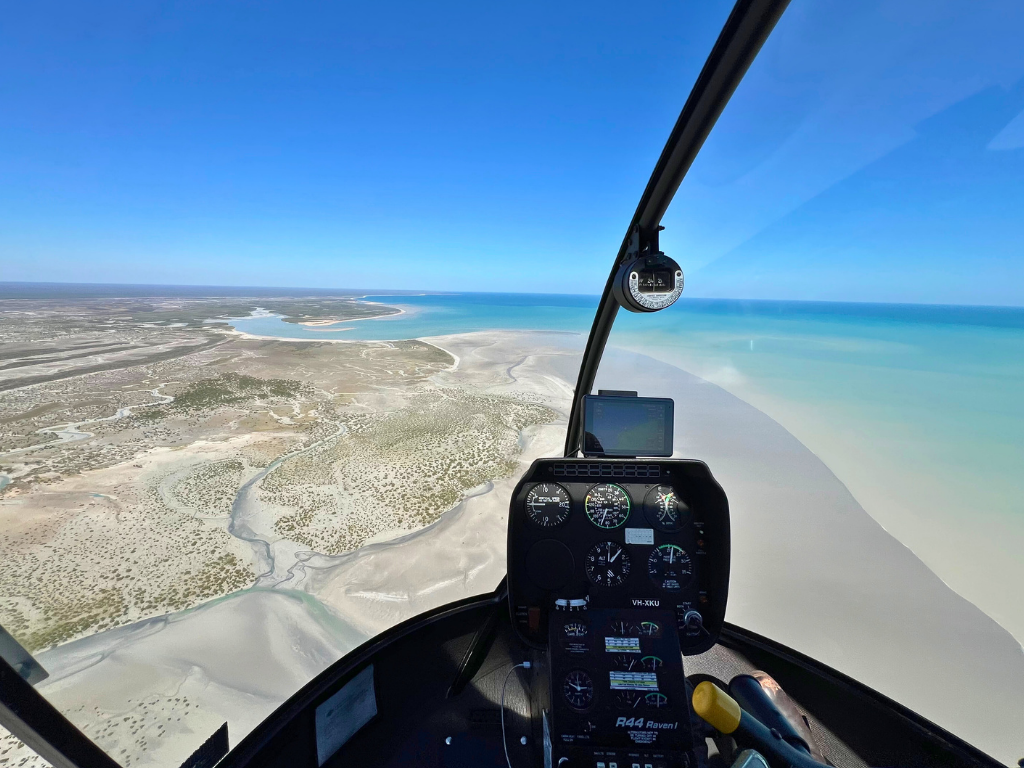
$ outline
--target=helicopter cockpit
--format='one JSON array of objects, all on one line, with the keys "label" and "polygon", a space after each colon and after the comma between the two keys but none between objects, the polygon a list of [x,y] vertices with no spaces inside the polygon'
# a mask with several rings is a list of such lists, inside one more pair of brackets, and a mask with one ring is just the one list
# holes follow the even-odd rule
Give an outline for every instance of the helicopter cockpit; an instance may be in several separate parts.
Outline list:
[{"label": "helicopter cockpit", "polygon": [[[737,0],[693,85],[621,239],[595,310],[591,296],[551,294],[584,322],[464,324],[426,319],[406,334],[358,333],[364,319],[399,327],[441,294],[368,295],[277,297],[278,310],[225,300],[215,317],[138,309],[123,348],[102,337],[96,350],[71,336],[65,359],[31,339],[2,358],[0,392],[113,371],[123,353],[136,378],[26,396],[0,423],[32,422],[0,451],[4,553],[34,586],[8,580],[0,630],[0,726],[54,768],[179,765],[183,768],[869,768],[997,768],[1017,745],[1024,720],[1004,702],[1019,702],[1024,661],[997,599],[981,604],[993,575],[1019,573],[1019,551],[991,544],[1010,524],[974,499],[990,464],[1002,468],[999,510],[1009,509],[1020,439],[1005,403],[1019,407],[1020,368],[995,366],[1020,351],[1021,316],[973,306],[898,310],[943,327],[920,348],[991,346],[974,381],[997,381],[971,412],[993,448],[962,475],[921,493],[920,507],[872,518],[856,499],[898,495],[879,467],[932,444],[906,426],[921,369],[944,379],[938,406],[918,405],[932,417],[973,387],[960,365],[908,353],[927,332],[873,305],[851,310],[871,333],[824,338],[805,329],[754,336],[743,323],[719,325],[705,366],[684,367],[682,333],[663,319],[682,308],[692,265],[672,246],[669,207],[682,189],[698,219],[719,189],[770,173],[776,147],[815,149],[769,193],[728,198],[756,209],[751,233],[772,230],[753,256],[723,218],[709,224],[744,276],[758,272],[762,252],[813,261],[791,243],[805,236],[784,217],[801,201],[811,208],[809,231],[860,227],[826,191],[845,179],[884,228],[900,234],[881,209],[903,189],[871,164],[888,150],[898,178],[938,168],[913,191],[930,258],[944,246],[937,222],[965,201],[942,164],[959,162],[988,185],[968,241],[1000,213],[1018,226],[1019,166],[1024,89],[1001,59],[954,83],[948,105],[930,90],[939,78],[920,65],[916,111],[887,96],[898,115],[850,161],[819,136],[817,122],[857,123],[863,106],[835,107],[828,88],[803,83],[802,53],[758,85],[793,87],[784,108],[758,102],[745,118],[774,134],[724,170],[707,171],[695,191],[683,183],[790,1]],[[832,379],[798,383],[800,401],[867,386],[896,389],[894,399],[797,412],[806,445],[774,417],[790,405],[775,391],[759,390],[733,361],[800,338],[802,358],[776,377],[826,361]],[[970,497],[970,520],[941,530],[920,509]],[[845,409],[827,466],[815,418]],[[786,310],[832,327],[839,312],[801,299]],[[975,81],[1004,87],[974,112],[960,109]],[[89,420],[42,422],[74,394]],[[873,79],[845,83],[858,99],[889,72],[881,58]],[[805,7],[797,31],[817,47],[815,9]],[[893,470],[932,484],[924,459]],[[922,142],[900,155],[909,125],[920,119]],[[877,355],[906,376],[874,380]],[[999,566],[967,578],[980,553],[990,553]],[[961,446],[951,439],[945,468],[960,472]],[[125,399],[100,416],[102,387]],[[112,335],[114,318],[73,322]],[[774,304],[741,310],[760,319],[784,311]],[[1008,225],[991,248],[1018,248]],[[523,314],[552,310],[524,293]],[[891,427],[887,454],[869,432]],[[846,248],[820,236],[806,251]],[[843,251],[858,269],[870,247]],[[520,365],[532,368],[530,386],[516,386]],[[187,376],[170,368],[187,346]],[[858,370],[842,356],[852,348],[866,360]],[[148,335],[159,335],[153,354],[138,352]],[[977,343],[960,325],[985,329]],[[885,526],[915,528],[904,540]],[[262,335],[278,320],[285,335]],[[73,442],[87,457],[68,460]],[[882,414],[861,428],[870,407]],[[862,56],[852,32],[844,44]]]}]

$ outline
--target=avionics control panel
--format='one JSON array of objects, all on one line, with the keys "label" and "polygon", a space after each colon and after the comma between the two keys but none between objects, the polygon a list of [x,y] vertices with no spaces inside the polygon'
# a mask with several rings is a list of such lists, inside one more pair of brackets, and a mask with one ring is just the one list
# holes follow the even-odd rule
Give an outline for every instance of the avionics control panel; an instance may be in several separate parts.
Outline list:
[{"label": "avionics control panel", "polygon": [[549,639],[549,617],[581,615],[590,611],[636,609],[667,611],[683,654],[701,653],[715,644],[724,619],[729,577],[729,517],[726,496],[704,463],[691,460],[563,458],[537,460],[516,487],[510,505],[508,547],[508,584],[513,623],[522,638],[536,647],[545,647]]},{"label": "avionics control panel", "polygon": [[607,768],[630,768],[635,765],[657,768],[681,768],[701,764],[695,759],[691,717],[673,611],[648,609],[596,610],[573,614],[559,613],[549,622],[550,722],[551,765],[596,766]]}]

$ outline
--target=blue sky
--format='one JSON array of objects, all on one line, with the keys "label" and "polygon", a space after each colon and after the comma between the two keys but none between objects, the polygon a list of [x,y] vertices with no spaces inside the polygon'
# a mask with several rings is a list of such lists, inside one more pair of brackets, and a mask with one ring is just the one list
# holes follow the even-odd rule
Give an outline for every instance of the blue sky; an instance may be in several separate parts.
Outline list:
[{"label": "blue sky", "polygon": [[663,247],[685,256],[689,295],[764,298],[1024,305],[1024,4],[1017,2],[805,2],[794,0],[733,98],[680,189],[667,218]]},{"label": "blue sky", "polygon": [[[462,4],[162,3],[23,3],[8,10],[0,40],[0,279],[597,293],[662,144],[730,8],[713,0],[698,3]],[[665,248],[685,266],[691,295],[1024,304],[1022,198],[1024,6],[1016,2],[886,4],[794,1],[713,134],[666,219]]]}]

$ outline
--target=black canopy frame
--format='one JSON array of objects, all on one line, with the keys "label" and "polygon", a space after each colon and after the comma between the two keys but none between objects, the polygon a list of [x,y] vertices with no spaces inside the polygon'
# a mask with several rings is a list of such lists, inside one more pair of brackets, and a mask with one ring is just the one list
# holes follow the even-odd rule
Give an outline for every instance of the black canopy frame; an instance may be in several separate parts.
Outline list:
[{"label": "black canopy frame", "polygon": [[582,360],[569,419],[564,451],[564,456],[575,456],[582,446],[582,398],[591,392],[605,347],[618,310],[618,304],[612,293],[613,282],[621,264],[648,250],[657,251],[661,221],[684,177],[724,108],[787,6],[790,0],[737,0],[673,128],[639,202],[613,264],[601,297]]}]

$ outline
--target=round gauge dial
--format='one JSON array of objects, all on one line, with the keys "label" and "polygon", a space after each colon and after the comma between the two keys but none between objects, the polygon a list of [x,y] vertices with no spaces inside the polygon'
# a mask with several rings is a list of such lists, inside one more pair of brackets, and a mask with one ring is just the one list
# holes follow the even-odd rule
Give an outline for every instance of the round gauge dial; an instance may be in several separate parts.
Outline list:
[{"label": "round gauge dial", "polygon": [[582,622],[569,622],[564,625],[564,632],[567,637],[574,638],[581,638],[586,636],[588,632],[588,628],[586,624]]},{"label": "round gauge dial", "polygon": [[584,670],[573,670],[566,675],[563,685],[563,693],[567,702],[574,708],[580,710],[586,709],[592,704],[594,697],[594,685],[589,675]]},{"label": "round gauge dial", "polygon": [[689,508],[676,494],[672,487],[665,485],[659,485],[649,491],[646,496],[644,505],[646,514],[650,523],[655,527],[666,532],[676,532],[681,529],[689,512]]},{"label": "round gauge dial", "polygon": [[652,550],[648,560],[648,573],[653,582],[659,587],[670,592],[680,591],[685,584],[689,582],[692,575],[692,562],[690,556],[679,546],[672,544],[664,544]]},{"label": "round gauge dial", "polygon": [[617,635],[625,637],[633,634],[634,629],[634,625],[629,622],[622,620],[613,620],[610,625],[612,632]]},{"label": "round gauge dial", "polygon": [[638,654],[630,653],[615,654],[612,658],[612,666],[615,670],[622,671],[641,671],[642,667],[641,663],[641,659]]},{"label": "round gauge dial", "polygon": [[622,584],[630,574],[631,563],[628,552],[620,545],[614,542],[602,542],[593,546],[587,554],[585,567],[587,575],[594,584],[600,586],[617,586]]},{"label": "round gauge dial", "polygon": [[590,490],[585,499],[585,508],[587,516],[598,528],[611,529],[619,527],[627,521],[630,513],[630,498],[624,489],[617,485],[611,484],[600,484]]},{"label": "round gauge dial", "polygon": [[657,623],[652,621],[643,621],[638,626],[638,631],[641,636],[650,636],[652,637],[660,635],[661,626]]},{"label": "round gauge dial", "polygon": [[654,708],[662,708],[668,705],[668,698],[664,693],[656,692],[646,693],[644,698],[646,706]]},{"label": "round gauge dial", "polygon": [[641,700],[641,695],[638,691],[619,690],[615,692],[615,702],[618,707],[625,708],[635,708]]},{"label": "round gauge dial", "polygon": [[639,661],[638,668],[648,672],[657,672],[663,664],[662,659],[656,656],[643,656]]},{"label": "round gauge dial", "polygon": [[560,485],[553,483],[542,483],[532,487],[526,496],[525,505],[529,520],[542,527],[553,527],[563,524],[568,517],[571,509],[571,502],[568,492]]}]

